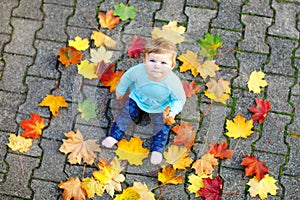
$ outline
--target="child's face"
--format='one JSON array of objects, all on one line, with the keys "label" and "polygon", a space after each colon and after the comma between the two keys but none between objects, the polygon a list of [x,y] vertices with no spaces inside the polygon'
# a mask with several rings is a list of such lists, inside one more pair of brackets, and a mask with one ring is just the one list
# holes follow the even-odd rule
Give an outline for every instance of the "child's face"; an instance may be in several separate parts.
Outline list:
[{"label": "child's face", "polygon": [[147,74],[150,80],[155,81],[160,81],[164,79],[169,73],[173,68],[173,57],[174,55],[170,53],[161,54],[149,53],[151,54],[147,54],[144,59],[144,63]]}]

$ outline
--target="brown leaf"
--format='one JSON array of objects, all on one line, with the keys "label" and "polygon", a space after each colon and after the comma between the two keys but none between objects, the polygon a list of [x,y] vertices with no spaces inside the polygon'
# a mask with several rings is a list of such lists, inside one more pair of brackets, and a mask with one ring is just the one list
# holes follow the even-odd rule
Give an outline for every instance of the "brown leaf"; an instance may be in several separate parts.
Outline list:
[{"label": "brown leaf", "polygon": [[81,183],[79,179],[77,178],[71,177],[65,182],[61,182],[58,186],[59,188],[64,189],[62,196],[63,200],[72,200],[70,199],[79,200],[85,200],[86,193],[84,189],[81,187]]}]

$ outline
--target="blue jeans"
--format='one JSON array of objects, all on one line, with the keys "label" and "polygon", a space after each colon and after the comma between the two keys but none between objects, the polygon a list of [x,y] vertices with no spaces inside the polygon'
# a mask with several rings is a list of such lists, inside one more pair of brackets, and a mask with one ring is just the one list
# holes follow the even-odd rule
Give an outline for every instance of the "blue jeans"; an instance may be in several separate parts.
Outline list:
[{"label": "blue jeans", "polygon": [[[116,120],[113,124],[111,130],[110,136],[119,141],[123,138],[125,132],[132,121],[136,121],[136,120],[144,111],[140,109],[136,103],[133,99],[129,98],[125,103],[118,116]],[[153,122],[153,134],[151,147],[151,151],[155,151],[163,153],[164,152],[164,148],[167,142],[169,134],[170,129],[169,125],[164,123],[162,113],[149,113],[150,117]]]}]

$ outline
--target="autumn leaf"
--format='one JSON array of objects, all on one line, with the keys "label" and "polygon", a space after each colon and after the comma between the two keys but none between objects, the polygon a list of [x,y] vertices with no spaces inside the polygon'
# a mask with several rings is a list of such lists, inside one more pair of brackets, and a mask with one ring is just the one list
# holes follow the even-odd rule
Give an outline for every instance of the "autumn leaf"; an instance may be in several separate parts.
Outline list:
[{"label": "autumn leaf", "polygon": [[59,58],[58,59],[61,63],[67,67],[71,64],[76,64],[80,63],[80,62],[82,58],[83,54],[73,47],[69,47],[63,46],[65,47],[60,48],[57,54],[58,54]]},{"label": "autumn leaf", "polygon": [[204,174],[200,176],[194,174],[190,174],[192,175],[188,176],[188,182],[192,185],[189,185],[187,189],[192,193],[195,193],[195,196],[196,198],[200,196],[199,194],[199,190],[204,187],[203,177],[204,178],[212,178],[212,175],[208,176],[209,175]]},{"label": "autumn leaf", "polygon": [[191,81],[190,83],[186,81],[182,81],[182,84],[187,98],[192,97],[190,96],[195,95],[199,93],[201,88],[201,86],[200,85],[196,85],[196,82],[195,81]]},{"label": "autumn leaf", "polygon": [[192,168],[195,169],[197,175],[202,176],[204,174],[211,174],[213,171],[213,166],[217,166],[218,164],[218,162],[216,158],[215,159],[213,154],[206,153],[208,154],[204,154],[201,158],[197,160],[193,163]]},{"label": "autumn leaf", "polygon": [[266,166],[264,162],[259,160],[253,155],[252,156],[246,155],[246,157],[242,159],[242,161],[241,165],[246,167],[245,170],[245,176],[250,176],[255,175],[259,182],[263,177],[264,177],[266,173],[269,173],[268,167]]},{"label": "autumn leaf", "polygon": [[130,42],[131,46],[129,47],[127,51],[129,58],[140,58],[141,51],[142,53],[144,49],[144,46],[147,42],[147,40],[143,39],[142,38],[138,36],[134,36],[131,40]]},{"label": "autumn leaf", "polygon": [[163,166],[162,168],[162,172],[159,172],[158,175],[158,181],[160,181],[163,185],[170,184],[181,184],[183,182],[184,178],[181,176],[176,176],[176,170],[174,168]]},{"label": "autumn leaf", "polygon": [[49,107],[52,114],[55,118],[58,114],[58,112],[59,108],[64,107],[68,107],[68,105],[63,96],[55,96],[48,94],[46,94],[46,96],[39,105],[40,106],[47,106]]},{"label": "autumn leaf", "polygon": [[115,91],[121,78],[124,73],[124,71],[117,71],[113,74],[112,78],[110,78],[106,80],[101,80],[101,82],[103,86],[107,86],[110,87],[110,91],[111,93]]},{"label": "autumn leaf", "polygon": [[204,186],[204,187],[199,190],[199,195],[205,198],[205,200],[218,200],[222,199],[220,198],[222,186],[222,181],[218,175],[217,177],[213,179],[209,178],[203,178]]},{"label": "autumn leaf", "polygon": [[64,152],[62,153],[68,154],[68,161],[72,164],[81,164],[82,159],[86,164],[92,165],[96,156],[94,152],[101,152],[99,145],[95,143],[98,140],[85,140],[79,130],[78,129],[76,134],[72,131],[65,133],[65,136],[69,139],[63,139],[63,143],[59,149],[59,151]]},{"label": "autumn leaf", "polygon": [[82,39],[81,37],[77,36],[76,36],[74,40],[70,40],[68,41],[68,45],[71,47],[73,47],[79,51],[84,51],[89,48],[89,42],[88,38],[87,38]]},{"label": "autumn leaf", "polygon": [[31,146],[32,146],[32,139],[30,138],[26,138],[20,135],[10,134],[10,137],[8,139],[9,143],[8,141],[7,146],[11,148],[14,151],[25,152],[29,151]]},{"label": "autumn leaf", "polygon": [[116,41],[111,38],[103,33],[99,31],[93,31],[93,32],[91,36],[91,40],[94,40],[94,44],[96,47],[100,47],[100,46],[104,45],[108,48],[112,48],[116,47]]},{"label": "autumn leaf", "polygon": [[70,177],[72,178],[68,178],[66,182],[60,182],[58,186],[60,188],[64,190],[62,194],[62,196],[63,200],[72,200],[70,199],[79,200],[85,200],[85,196],[86,196],[85,190],[81,187],[81,183],[79,179],[78,178]]},{"label": "autumn leaf", "polygon": [[177,134],[174,139],[174,144],[177,145],[184,144],[187,149],[190,149],[194,144],[194,142],[196,134],[196,130],[193,130],[192,124],[189,123],[184,121],[181,121],[180,125],[177,125],[171,129]]},{"label": "autumn leaf", "polygon": [[120,3],[114,6],[114,13],[112,13],[116,16],[120,16],[120,18],[123,22],[124,21],[128,19],[134,19],[138,10],[133,6],[124,5],[123,3]]},{"label": "autumn leaf", "polygon": [[151,33],[152,37],[152,39],[160,38],[160,37],[170,41],[175,44],[176,44],[180,43],[184,41],[184,37],[182,36],[183,32],[184,34],[185,28],[181,26],[178,27],[177,25],[177,21],[171,21],[166,25],[162,26],[162,30],[156,27],[155,26]]},{"label": "autumn leaf", "polygon": [[256,105],[257,106],[251,106],[249,107],[249,111],[253,112],[252,119],[254,123],[256,122],[263,123],[268,112],[270,111],[271,107],[270,101],[263,101],[262,99],[258,98],[255,99]]},{"label": "autumn leaf", "polygon": [[155,200],[155,196],[154,193],[153,193],[148,189],[147,185],[140,182],[134,182],[133,184],[133,188],[140,196],[140,198],[138,199],[145,200]]},{"label": "autumn leaf", "polygon": [[120,18],[119,17],[115,17],[113,13],[113,10],[108,10],[105,14],[101,12],[100,11],[98,15],[99,21],[101,28],[108,28],[110,30],[114,29],[116,25],[120,22]]},{"label": "autumn leaf", "polygon": [[176,21],[170,21],[167,25],[163,25],[162,28],[162,29],[166,30],[170,30],[176,32],[180,34],[184,34],[184,33],[186,29],[186,28],[182,26],[178,26],[178,22]]},{"label": "autumn leaf", "polygon": [[215,60],[207,60],[197,68],[197,70],[200,74],[203,79],[205,79],[209,76],[210,77],[215,77],[216,75],[216,71],[219,71],[220,70],[219,66],[215,64]]},{"label": "autumn leaf", "polygon": [[246,184],[250,186],[249,191],[251,197],[255,197],[255,196],[259,195],[260,198],[263,199],[267,198],[268,194],[269,193],[275,196],[276,194],[276,190],[279,188],[274,184],[278,181],[272,177],[267,174],[264,178],[259,181],[256,176],[251,179],[250,178],[249,182]]},{"label": "autumn leaf", "polygon": [[127,188],[124,190],[123,190],[122,194],[117,194],[115,198],[113,199],[116,200],[136,200],[141,199],[139,194],[137,194],[139,193],[135,191],[133,187],[129,187]]},{"label": "autumn leaf", "polygon": [[30,118],[31,119],[24,120],[20,122],[21,127],[25,130],[20,134],[24,137],[29,137],[35,139],[39,137],[42,133],[42,131],[45,126],[44,122],[44,118],[41,118],[39,114],[31,113]]},{"label": "autumn leaf", "polygon": [[90,61],[94,63],[98,63],[102,61],[104,61],[106,63],[110,63],[110,60],[113,54],[113,51],[107,51],[105,47],[103,46],[101,46],[101,47],[96,50],[97,49],[90,49],[90,53],[91,57]]},{"label": "autumn leaf", "polygon": [[215,35],[209,34],[211,33],[206,33],[204,39],[199,39],[197,42],[201,49],[200,51],[200,55],[207,58],[211,59],[215,56],[217,55],[217,49],[222,46],[222,41],[221,43],[220,35],[219,34]]},{"label": "autumn leaf", "polygon": [[189,150],[185,147],[184,146],[180,147],[176,145],[172,145],[168,148],[168,152],[164,152],[164,158],[165,158],[167,163],[171,164],[175,170],[178,169],[185,169],[190,166],[190,165],[193,161],[194,160],[189,157]]},{"label": "autumn leaf", "polygon": [[233,156],[233,152],[235,151],[228,149],[227,148],[227,143],[225,142],[221,142],[219,145],[213,142],[210,143],[210,148],[211,149],[207,150],[207,153],[213,154],[215,158],[225,159],[226,158],[231,158]]},{"label": "autumn leaf", "polygon": [[104,186],[99,182],[101,181],[96,180],[92,177],[87,177],[89,178],[83,178],[82,181],[81,186],[85,191],[87,195],[88,198],[94,198],[95,194],[98,196],[102,196],[104,191]]},{"label": "autumn leaf", "polygon": [[81,62],[81,63],[77,65],[78,70],[78,74],[82,75],[83,77],[88,79],[90,80],[95,78],[99,78],[98,77],[95,73],[94,66],[96,65],[93,63],[88,63],[90,62],[86,59]]},{"label": "autumn leaf", "polygon": [[253,91],[253,93],[260,93],[261,91],[260,87],[264,87],[268,85],[268,83],[264,80],[263,79],[265,75],[263,72],[259,71],[260,72],[254,71],[250,74],[250,75],[249,79],[247,83],[248,85],[249,91]]},{"label": "autumn leaf", "polygon": [[79,102],[78,105],[78,111],[82,113],[81,114],[82,118],[88,122],[91,118],[92,119],[96,118],[97,114],[96,115],[97,104],[93,104],[88,100],[87,99],[82,102]]},{"label": "autumn leaf", "polygon": [[189,70],[191,70],[192,73],[195,78],[199,73],[197,69],[200,67],[200,63],[201,61],[198,57],[197,59],[197,54],[189,50],[188,49],[186,53],[179,56],[178,59],[179,60],[184,63],[180,66],[180,72],[185,72]]},{"label": "autumn leaf", "polygon": [[225,102],[229,99],[229,95],[231,91],[230,86],[229,88],[230,83],[227,81],[221,78],[217,81],[214,79],[210,79],[210,81],[206,84],[207,88],[208,89],[204,92],[207,97],[217,102],[219,102],[225,104],[227,103]]},{"label": "autumn leaf", "polygon": [[106,81],[110,79],[112,79],[115,74],[114,70],[115,66],[114,64],[107,64],[103,61],[101,61],[101,62],[97,64],[99,65],[95,65],[95,72],[101,81]]},{"label": "autumn leaf", "polygon": [[174,118],[169,116],[170,110],[170,106],[168,106],[164,109],[163,114],[163,120],[165,124],[171,125],[175,123],[176,122]]},{"label": "autumn leaf", "polygon": [[238,114],[233,120],[234,121],[226,119],[226,128],[228,131],[229,132],[225,133],[227,136],[232,137],[235,139],[240,138],[238,137],[246,138],[252,134],[254,132],[251,130],[253,127],[253,121],[251,120],[246,121],[246,120],[242,115]]}]

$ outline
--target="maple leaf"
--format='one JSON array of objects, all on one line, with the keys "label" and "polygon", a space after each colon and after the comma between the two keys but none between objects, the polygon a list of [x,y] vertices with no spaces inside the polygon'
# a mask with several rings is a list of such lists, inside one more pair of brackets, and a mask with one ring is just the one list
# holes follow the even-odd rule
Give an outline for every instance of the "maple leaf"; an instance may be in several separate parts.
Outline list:
[{"label": "maple leaf", "polygon": [[90,177],[82,179],[81,187],[85,190],[86,193],[88,198],[93,198],[95,195],[102,196],[104,191],[104,186],[99,182],[101,181],[95,180],[93,177]]},{"label": "maple leaf", "polygon": [[39,105],[40,106],[47,106],[49,107],[52,114],[52,115],[56,117],[58,114],[58,112],[59,108],[64,107],[68,107],[68,105],[63,96],[55,96],[48,94],[46,94],[46,96]]},{"label": "maple leaf", "polygon": [[103,81],[107,80],[112,79],[115,74],[114,70],[115,66],[114,64],[107,64],[103,61],[101,61],[101,62],[97,64],[99,65],[95,65],[95,72],[100,79],[102,81]]},{"label": "maple leaf", "polygon": [[166,30],[170,30],[176,32],[180,34],[184,34],[184,33],[186,29],[185,27],[176,25],[179,23],[176,21],[170,21],[167,25],[164,25],[163,24],[162,29]]},{"label": "maple leaf", "polygon": [[235,139],[240,138],[238,137],[246,138],[252,134],[254,132],[251,130],[253,127],[253,121],[251,120],[246,121],[246,120],[242,115],[238,114],[233,120],[233,121],[227,119],[226,122],[226,128],[228,131],[229,132],[225,133],[227,136],[232,137]]},{"label": "maple leaf", "polygon": [[111,51],[107,51],[105,47],[103,46],[102,46],[96,50],[95,49],[91,49],[90,52],[91,57],[90,61],[94,63],[97,63],[103,61],[106,63],[110,63],[110,60],[113,54],[113,52]]},{"label": "maple leaf", "polygon": [[227,148],[227,143],[225,142],[221,142],[218,146],[216,143],[212,142],[210,144],[210,148],[211,149],[207,150],[207,153],[213,154],[215,158],[225,159],[226,158],[231,158],[233,156],[233,152],[235,151],[228,149]]},{"label": "maple leaf", "polygon": [[120,3],[116,5],[115,4],[114,9],[115,9],[113,14],[116,16],[120,16],[120,18],[123,22],[124,21],[128,19],[134,19],[138,10],[133,6],[124,5],[123,3]]},{"label": "maple leaf", "polygon": [[170,110],[170,106],[168,106],[164,109],[163,114],[163,119],[164,123],[169,124],[167,125],[171,125],[175,123],[175,119],[174,118],[169,116]]},{"label": "maple leaf", "polygon": [[140,195],[140,199],[142,200],[146,199],[144,200],[155,200],[155,195],[148,189],[147,185],[140,182],[134,182],[133,185],[133,189]]},{"label": "maple leaf", "polygon": [[215,56],[217,55],[217,49],[222,46],[222,41],[221,43],[220,35],[218,34],[215,36],[209,33],[206,33],[204,39],[199,39],[197,42],[200,47],[201,47],[200,54],[202,56],[207,57],[210,59]]},{"label": "maple leaf", "polygon": [[215,77],[216,75],[216,71],[219,71],[220,70],[219,66],[215,64],[215,60],[207,60],[197,68],[197,70],[200,74],[203,79],[205,79],[209,76],[210,77]]},{"label": "maple leaf", "polygon": [[81,62],[81,63],[77,65],[78,70],[78,74],[80,74],[85,78],[86,78],[90,80],[95,78],[99,78],[98,77],[95,73],[94,68],[95,64],[93,63],[88,63],[90,62],[86,59]]},{"label": "maple leaf", "polygon": [[207,200],[221,200],[220,195],[222,187],[222,181],[218,175],[217,177],[213,179],[209,178],[203,178],[204,186],[204,187],[199,190],[199,195],[206,198],[204,199]]},{"label": "maple leaf", "polygon": [[190,165],[193,161],[194,160],[189,157],[189,150],[185,147],[180,147],[176,145],[172,145],[169,147],[167,152],[164,152],[164,157],[166,160],[166,162],[172,165],[174,169],[185,169],[190,166]]},{"label": "maple leaf", "polygon": [[250,178],[249,182],[246,184],[250,186],[249,191],[251,197],[256,197],[254,196],[259,195],[260,198],[263,199],[267,198],[269,192],[272,195],[276,195],[276,190],[279,188],[274,184],[278,181],[272,177],[267,174],[264,178],[259,181],[256,176],[251,179]]},{"label": "maple leaf", "polygon": [[185,72],[189,70],[191,70],[192,73],[195,78],[199,73],[197,69],[200,67],[200,62],[201,60],[197,58],[197,54],[189,50],[188,49],[186,53],[179,56],[178,59],[179,60],[183,62],[181,66],[180,67],[180,72]]},{"label": "maple leaf", "polygon": [[75,163],[81,164],[81,162],[82,158],[84,162],[90,165],[92,165],[96,156],[94,152],[101,152],[101,150],[98,144],[96,144],[96,140],[85,140],[79,130],[78,129],[76,134],[72,131],[68,132],[69,133],[64,133],[65,135],[68,139],[63,139],[63,143],[59,149],[59,151],[64,152],[62,153],[68,154],[68,161],[72,164],[77,164]]},{"label": "maple leaf", "polygon": [[144,46],[147,42],[147,40],[143,39],[142,38],[138,36],[134,36],[131,40],[131,42],[130,40],[131,45],[127,51],[129,58],[135,58],[133,57],[140,58],[141,51],[142,53],[144,49]]},{"label": "maple leaf", "polygon": [[7,146],[11,148],[13,151],[26,152],[29,150],[32,145],[32,139],[30,138],[26,138],[20,135],[10,134],[10,137],[8,139],[9,143],[8,141]]},{"label": "maple leaf", "polygon": [[202,176],[204,174],[211,174],[213,171],[213,166],[219,165],[218,164],[218,162],[216,158],[215,159],[213,154],[211,154],[207,153],[202,156],[201,159],[196,160],[196,161],[192,166],[193,169],[195,169],[197,175]]},{"label": "maple leaf", "polygon": [[122,190],[121,183],[121,182],[125,181],[125,176],[122,174],[120,174],[123,169],[124,168],[120,166],[120,159],[119,161],[116,157],[110,162],[108,162],[108,160],[104,158],[99,159],[98,165],[99,170],[93,172],[93,176],[103,184],[105,189],[111,197],[115,194],[114,193],[115,190],[120,191]]},{"label": "maple leaf", "polygon": [[200,85],[196,85],[196,82],[195,81],[191,81],[190,83],[186,81],[182,81],[182,84],[187,98],[192,97],[190,96],[195,95],[199,93],[201,88],[201,86]]},{"label": "maple leaf", "polygon": [[230,83],[227,81],[221,78],[217,81],[214,79],[210,79],[210,80],[206,85],[208,89],[206,90],[205,91],[205,95],[209,98],[217,102],[224,103],[222,104],[226,104],[226,102],[229,98],[229,95],[231,91],[230,86],[229,88]]},{"label": "maple leaf", "polygon": [[174,168],[163,166],[162,168],[162,172],[159,172],[158,175],[158,181],[160,181],[163,185],[170,184],[181,184],[184,178],[181,176],[176,176],[176,170]]},{"label": "maple leaf", "polygon": [[271,107],[270,101],[263,101],[262,99],[258,98],[256,98],[255,101],[257,105],[255,106],[251,106],[249,107],[249,111],[253,112],[252,118],[253,122],[256,122],[263,123],[268,112],[270,111]]},{"label": "maple leaf", "polygon": [[249,79],[247,83],[249,90],[249,91],[253,91],[253,93],[260,93],[261,90],[260,87],[264,87],[268,85],[268,83],[264,80],[263,79],[265,75],[264,73],[260,71],[258,73],[255,69],[255,71],[253,71],[250,75]]},{"label": "maple leaf", "polygon": [[81,187],[81,183],[79,179],[78,178],[70,177],[72,178],[68,178],[66,182],[60,182],[58,186],[60,188],[64,190],[62,194],[62,196],[63,200],[72,200],[70,199],[79,200],[85,200],[85,196],[86,196],[85,190]]},{"label": "maple leaf", "polygon": [[101,82],[103,86],[107,86],[110,87],[110,91],[111,93],[115,91],[121,78],[124,73],[124,71],[118,71],[114,72],[113,76],[110,78],[106,80],[101,80]]},{"label": "maple leaf", "polygon": [[100,11],[98,15],[99,21],[101,28],[108,28],[110,30],[114,29],[116,25],[120,22],[120,18],[119,17],[115,17],[113,11],[114,10],[108,10],[105,14],[101,12]]},{"label": "maple leaf", "polygon": [[44,118],[41,118],[39,114],[31,113],[30,118],[31,119],[21,121],[20,124],[21,126],[24,130],[25,131],[20,134],[25,137],[30,137],[34,139],[38,138],[42,133],[42,131],[45,126],[44,122]]},{"label": "maple leaf", "polygon": [[252,156],[246,155],[246,157],[242,159],[242,161],[241,165],[246,167],[245,170],[245,176],[250,176],[255,175],[258,180],[260,180],[264,177],[265,173],[269,173],[268,167],[266,166],[264,162],[259,160],[253,155]]},{"label": "maple leaf", "polygon": [[96,118],[97,114],[96,115],[97,104],[93,104],[88,100],[87,99],[82,102],[79,102],[78,105],[78,111],[82,113],[81,114],[82,118],[88,122],[91,118],[92,119]]},{"label": "maple leaf", "polygon": [[96,47],[100,47],[100,46],[104,45],[108,48],[112,48],[116,47],[116,41],[111,38],[103,33],[99,31],[93,31],[92,36],[91,34],[91,39],[94,40],[94,44]]},{"label": "maple leaf", "polygon": [[125,139],[123,139],[117,143],[118,147],[118,148],[115,152],[118,156],[120,160],[126,160],[132,165],[140,165],[142,164],[142,160],[147,157],[149,153],[149,149],[141,147],[143,142],[139,137],[136,138],[130,138],[129,142]]},{"label": "maple leaf", "polygon": [[77,36],[76,36],[74,40],[69,40],[68,43],[69,46],[73,47],[79,51],[84,51],[89,48],[89,42],[88,38],[86,38],[82,39],[81,37]]},{"label": "maple leaf", "polygon": [[189,149],[193,146],[196,134],[196,130],[193,130],[192,126],[193,125],[189,123],[184,121],[181,121],[180,125],[177,125],[171,129],[177,134],[174,139],[174,144],[177,145],[184,144],[187,149]]},{"label": "maple leaf", "polygon": [[152,39],[159,38],[161,37],[172,42],[172,43],[176,44],[180,43],[184,41],[184,37],[180,34],[183,34],[185,30],[185,28],[181,26],[177,27],[177,21],[171,21],[166,25],[162,26],[162,30],[156,27],[155,26],[151,33],[152,37]]},{"label": "maple leaf", "polygon": [[116,200],[136,200],[141,199],[139,194],[137,194],[139,193],[135,191],[133,187],[129,187],[127,188],[124,190],[123,190],[122,194],[117,194],[115,198],[113,199]]},{"label": "maple leaf", "polygon": [[57,54],[58,54],[59,58],[58,59],[61,63],[67,67],[71,64],[76,64],[80,63],[80,62],[82,58],[83,54],[73,47],[69,47],[63,46],[65,47],[60,48]]},{"label": "maple leaf", "polygon": [[188,176],[188,182],[192,185],[189,185],[187,189],[192,193],[195,193],[195,196],[196,198],[200,196],[198,192],[199,192],[200,189],[204,187],[203,177],[204,178],[212,178],[212,175],[208,176],[209,175],[204,174],[200,176],[194,174],[190,174],[192,175]]}]

